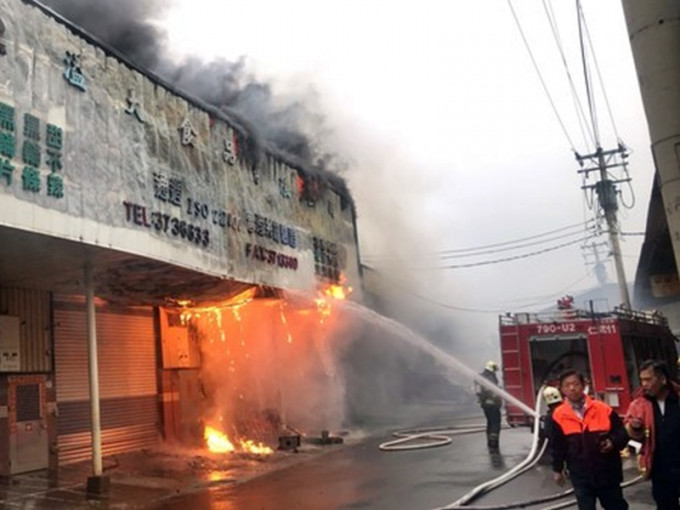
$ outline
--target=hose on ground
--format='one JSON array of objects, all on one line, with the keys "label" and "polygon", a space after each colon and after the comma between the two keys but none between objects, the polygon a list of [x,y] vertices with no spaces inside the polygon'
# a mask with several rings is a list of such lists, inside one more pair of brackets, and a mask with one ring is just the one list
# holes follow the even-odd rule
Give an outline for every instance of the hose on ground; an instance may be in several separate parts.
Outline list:
[{"label": "hose on ground", "polygon": [[[576,505],[576,499],[570,499],[570,500],[563,502],[548,507],[544,507],[540,510],[557,510],[571,506]],[[628,481],[621,484],[622,489],[626,488],[640,482],[644,480],[644,476],[639,475],[638,476]],[[573,492],[573,489],[568,490],[564,492]]]},{"label": "hose on ground", "polygon": [[[531,448],[529,454],[524,460],[502,475],[479,485],[456,501],[444,506],[441,510],[446,510],[461,507],[480,495],[496,488],[508,482],[520,474],[534,466],[539,460],[545,449],[547,442],[543,443],[542,447],[539,452],[539,442],[540,420],[535,418],[534,423]],[[535,407],[535,416],[540,416],[540,410],[542,403],[542,399],[537,397]],[[538,395],[542,395],[544,385],[539,390]]]},{"label": "hose on ground", "polygon": [[[392,435],[400,439],[392,440],[379,445],[379,449],[383,451],[402,451],[438,447],[447,445],[452,442],[451,436],[482,432],[486,430],[485,426],[478,426],[472,425],[467,427],[452,427],[447,429],[437,428],[436,427],[430,428],[413,429],[394,432]],[[416,440],[424,440],[414,444],[406,444]]]}]

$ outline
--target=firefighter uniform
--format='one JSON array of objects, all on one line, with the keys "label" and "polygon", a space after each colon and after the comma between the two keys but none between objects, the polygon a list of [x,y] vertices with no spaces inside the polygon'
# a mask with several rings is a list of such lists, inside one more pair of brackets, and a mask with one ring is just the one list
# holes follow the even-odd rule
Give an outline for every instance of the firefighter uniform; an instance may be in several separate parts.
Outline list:
[{"label": "firefighter uniform", "polygon": [[[567,399],[555,409],[552,419],[553,423],[552,440],[553,472],[558,473],[564,472],[565,465],[568,470],[580,510],[595,510],[595,502],[598,498],[605,510],[626,510],[629,506],[623,497],[620,485],[623,478],[620,452],[626,445],[628,437],[621,419],[610,406],[586,395],[582,415],[580,417]],[[602,441],[609,438],[615,447],[606,454],[600,451]]]},{"label": "firefighter uniform", "polygon": [[[502,400],[498,395],[486,387],[479,385],[477,391],[477,395],[479,403],[485,414],[487,425],[486,431],[488,448],[496,451],[499,447],[499,439],[501,424],[501,410]],[[497,386],[499,382],[495,372],[499,369],[497,365],[493,360],[486,363],[484,371],[480,375]]]}]

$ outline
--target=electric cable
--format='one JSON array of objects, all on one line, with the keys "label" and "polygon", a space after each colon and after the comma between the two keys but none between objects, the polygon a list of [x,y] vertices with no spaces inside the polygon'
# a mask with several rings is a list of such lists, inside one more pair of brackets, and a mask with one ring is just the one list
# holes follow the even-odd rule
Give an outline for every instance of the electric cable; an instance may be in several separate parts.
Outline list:
[{"label": "electric cable", "polygon": [[579,8],[583,23],[584,31],[586,35],[591,53],[602,92],[607,109],[614,134],[618,141],[619,138],[618,132],[605,87],[602,77],[592,41],[583,9],[579,1]]},{"label": "electric cable", "polygon": [[[536,239],[549,236],[558,233],[577,228],[583,228],[587,233],[593,226],[594,219],[587,219],[587,220],[556,229],[512,240],[489,244],[473,247],[450,249],[443,250],[435,252],[436,255],[443,255],[468,252],[478,252],[488,249],[517,244]],[[395,259],[387,259],[374,255],[363,255],[361,259],[370,260],[397,260]],[[581,232],[574,232],[571,236]]]},{"label": "electric cable", "polygon": [[[581,104],[566,58],[557,26],[552,9],[552,3],[549,8],[545,0],[543,0],[542,3],[552,32],[565,70],[572,94],[572,98],[575,104],[577,117],[579,121],[579,125],[586,147],[589,147],[587,136],[583,127],[585,118],[585,113]],[[593,136],[586,123],[585,126],[588,130],[588,136],[591,136],[591,142]]]},{"label": "electric cable", "polygon": [[[576,230],[575,232],[568,233],[537,241],[500,248],[477,253],[450,254],[442,255],[438,258],[442,260],[467,257],[471,257],[505,252],[538,245],[563,239],[577,235],[581,235],[584,233]],[[591,227],[584,232],[586,232],[593,231],[595,227]]]},{"label": "electric cable", "polygon": [[556,229],[513,240],[473,247],[444,250],[440,253],[455,253],[469,251],[477,251],[489,248],[494,248],[536,239],[579,227],[587,231],[590,227],[589,224],[596,220],[588,219],[587,220]]},{"label": "electric cable", "polygon": [[497,259],[465,264],[456,264],[441,266],[431,267],[411,268],[414,269],[428,270],[439,269],[458,269],[476,267],[501,263],[527,258],[539,255],[579,243],[584,242],[596,236],[590,235],[576,240],[559,244],[551,247],[536,251],[519,255]]},{"label": "electric cable", "polygon": [[576,4],[578,21],[579,37],[581,52],[586,91],[593,132],[596,148],[600,148],[600,140],[596,112],[590,79],[584,38],[583,33],[582,13],[580,0],[576,0]]},{"label": "electric cable", "polygon": [[[363,265],[363,267],[374,271],[382,277],[384,281],[406,294],[408,294],[421,300],[444,308],[461,312],[487,314],[499,314],[506,313],[508,308],[517,309],[532,307],[542,304],[547,304],[547,301],[563,295],[567,291],[577,284],[584,280],[592,274],[592,270],[587,270],[586,273],[566,287],[553,294],[545,296],[534,302],[522,305],[515,305],[503,308],[491,309],[469,308],[443,303],[413,291],[406,287],[400,285],[388,278],[382,273],[369,266]],[[540,298],[532,297],[532,301]]]},{"label": "electric cable", "polygon": [[576,153],[575,146],[572,140],[551,96],[546,83],[541,73],[530,46],[522,28],[521,24],[512,4],[512,0],[506,0],[511,11],[517,27],[520,33],[521,37],[528,52],[532,63],[541,83],[541,84],[556,117],[567,140],[572,151]]},{"label": "electric cable", "polygon": [[623,197],[623,192],[619,192],[621,198],[621,202],[625,209],[633,209],[636,203],[636,197],[634,189],[631,183],[631,180],[628,173],[627,167],[624,166],[626,175],[627,185],[630,191],[631,198],[631,202],[629,203],[626,202]]}]

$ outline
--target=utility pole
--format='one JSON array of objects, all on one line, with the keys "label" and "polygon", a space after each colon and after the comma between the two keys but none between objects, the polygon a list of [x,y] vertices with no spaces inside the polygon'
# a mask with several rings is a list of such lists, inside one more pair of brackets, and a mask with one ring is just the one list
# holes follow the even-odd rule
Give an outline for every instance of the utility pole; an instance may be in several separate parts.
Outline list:
[{"label": "utility pole", "polygon": [[[599,145],[594,153],[581,156],[576,152],[576,158],[582,168],[577,172],[583,175],[584,181],[583,190],[594,190],[597,196],[599,205],[603,212],[607,225],[612,255],[614,260],[621,301],[624,306],[630,309],[631,305],[623,263],[620,245],[620,235],[617,217],[618,205],[618,193],[617,184],[630,182],[631,178],[611,179],[608,170],[617,167],[622,167],[625,171],[627,164],[628,152],[623,144],[619,143],[616,149],[604,151]],[[585,184],[592,172],[599,178],[594,184]]]}]

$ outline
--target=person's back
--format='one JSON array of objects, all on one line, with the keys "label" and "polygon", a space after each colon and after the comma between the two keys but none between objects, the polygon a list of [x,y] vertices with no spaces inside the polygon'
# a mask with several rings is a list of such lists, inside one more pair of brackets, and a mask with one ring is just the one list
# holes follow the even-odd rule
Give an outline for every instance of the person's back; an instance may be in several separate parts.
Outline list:
[{"label": "person's back", "polygon": [[[498,394],[485,386],[480,384],[477,393],[479,403],[483,410],[487,421],[487,444],[490,450],[494,451],[499,449],[499,441],[501,421],[501,410],[502,400]],[[498,366],[495,362],[490,361],[486,363],[484,371],[480,375],[498,387],[498,380],[496,373]]]}]

